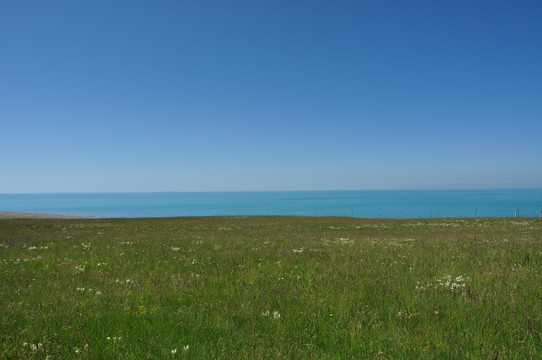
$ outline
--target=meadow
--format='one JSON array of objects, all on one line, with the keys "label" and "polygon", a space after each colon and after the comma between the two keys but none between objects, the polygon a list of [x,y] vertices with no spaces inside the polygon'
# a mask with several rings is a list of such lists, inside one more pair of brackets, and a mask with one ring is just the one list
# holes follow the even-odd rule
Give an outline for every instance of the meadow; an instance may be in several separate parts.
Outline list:
[{"label": "meadow", "polygon": [[11,359],[536,359],[542,358],[542,218],[493,218],[382,220],[320,217],[195,217],[189,218],[121,219],[22,219],[0,220],[0,358]]}]

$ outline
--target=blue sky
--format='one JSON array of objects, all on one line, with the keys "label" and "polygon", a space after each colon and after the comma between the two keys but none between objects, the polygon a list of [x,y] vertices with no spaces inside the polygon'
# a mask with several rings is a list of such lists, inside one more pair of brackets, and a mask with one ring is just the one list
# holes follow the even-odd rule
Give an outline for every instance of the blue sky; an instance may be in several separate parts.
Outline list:
[{"label": "blue sky", "polygon": [[182,191],[382,189],[424,187],[542,187],[542,1],[39,1],[4,1],[0,2],[0,193],[23,192]]}]

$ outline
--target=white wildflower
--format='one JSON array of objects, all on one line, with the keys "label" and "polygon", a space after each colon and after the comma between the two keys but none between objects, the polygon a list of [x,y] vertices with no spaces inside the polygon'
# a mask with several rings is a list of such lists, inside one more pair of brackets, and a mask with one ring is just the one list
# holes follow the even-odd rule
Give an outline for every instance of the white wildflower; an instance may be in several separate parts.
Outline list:
[{"label": "white wildflower", "polygon": [[340,238],[336,239],[336,241],[343,245],[353,244],[354,241],[350,239],[346,238]]}]

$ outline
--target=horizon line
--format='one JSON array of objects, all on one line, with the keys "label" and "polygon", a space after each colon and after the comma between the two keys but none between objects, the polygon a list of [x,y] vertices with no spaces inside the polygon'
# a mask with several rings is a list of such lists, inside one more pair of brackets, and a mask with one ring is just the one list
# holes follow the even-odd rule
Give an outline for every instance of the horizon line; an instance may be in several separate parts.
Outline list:
[{"label": "horizon line", "polygon": [[150,190],[138,191],[75,191],[59,192],[55,191],[37,192],[0,192],[1,195],[27,195],[60,194],[146,194],[175,193],[251,193],[264,192],[268,193],[293,192],[332,192],[381,191],[460,191],[483,190],[542,190],[542,186],[531,185],[521,186],[514,186],[460,187],[451,187],[434,185],[436,186],[424,186],[400,187],[373,189],[326,189],[282,190],[160,190],[154,191]]}]

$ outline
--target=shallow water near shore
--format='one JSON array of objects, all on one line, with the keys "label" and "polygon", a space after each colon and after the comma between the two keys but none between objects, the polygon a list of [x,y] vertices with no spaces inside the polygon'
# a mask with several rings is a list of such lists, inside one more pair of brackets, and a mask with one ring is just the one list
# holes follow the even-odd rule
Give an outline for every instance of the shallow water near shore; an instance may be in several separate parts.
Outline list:
[{"label": "shallow water near shore", "polygon": [[289,215],[312,216],[343,216],[372,218],[491,217],[540,217],[542,208],[542,189],[493,189],[489,190],[408,190],[386,191],[295,191],[273,192],[172,192],[150,193],[76,193],[54,194],[0,194],[0,211],[7,211],[117,218],[130,217],[218,216],[233,215]]}]

